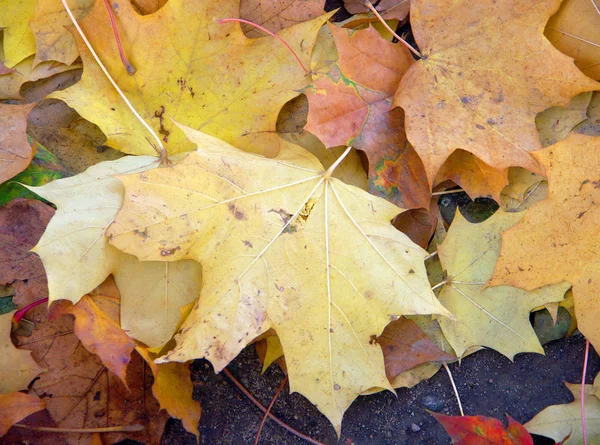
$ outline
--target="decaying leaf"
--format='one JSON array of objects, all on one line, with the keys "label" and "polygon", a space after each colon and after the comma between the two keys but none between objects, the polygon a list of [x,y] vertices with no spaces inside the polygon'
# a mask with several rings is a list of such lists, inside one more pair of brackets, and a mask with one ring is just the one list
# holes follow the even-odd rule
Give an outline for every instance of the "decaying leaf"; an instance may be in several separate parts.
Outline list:
[{"label": "decaying leaf", "polygon": [[573,129],[588,118],[587,112],[592,96],[592,92],[586,92],[575,96],[567,107],[552,107],[544,111],[536,116],[536,125],[540,138],[543,147],[546,147],[566,138]]},{"label": "decaying leaf", "polygon": [[16,299],[27,303],[47,297],[47,282],[42,263],[37,255],[28,251],[37,243],[54,213],[54,209],[40,201],[20,199],[15,199],[8,204],[0,208],[0,285],[11,285]]},{"label": "decaying leaf", "polygon": [[456,445],[473,445],[477,444],[502,445],[533,445],[533,439],[524,427],[508,415],[508,426],[507,428],[497,419],[489,417],[479,416],[448,416],[436,413],[431,413],[444,427],[452,439],[452,443]]},{"label": "decaying leaf", "polygon": [[12,392],[7,394],[0,394],[0,439],[7,433],[11,426],[37,411],[43,410],[45,407],[45,402],[36,396],[18,392]]},{"label": "decaying leaf", "polygon": [[[240,18],[250,21],[262,26],[270,31],[275,33],[290,26],[313,19],[324,13],[325,0],[281,0],[277,1],[269,0],[241,0],[239,12]],[[246,36],[255,38],[268,35],[255,27],[243,24],[242,29]]]},{"label": "decaying leaf", "polygon": [[600,244],[594,241],[600,239],[600,227],[597,223],[599,216],[600,190],[598,172],[600,161],[600,138],[573,134],[566,139],[534,154],[547,169],[550,196],[529,209],[520,224],[502,234],[502,250],[489,285],[506,284],[530,290],[541,286],[566,280],[572,283],[578,327],[596,348],[600,348],[600,333],[597,322],[600,318],[600,306],[598,298],[600,294]]},{"label": "decaying leaf", "polygon": [[[73,318],[64,316],[50,322],[46,316],[47,309],[43,307],[32,308],[30,315],[36,322],[34,331],[30,337],[18,337],[20,347],[31,352],[33,357],[47,369],[32,385],[31,391],[46,400],[46,407],[57,427],[68,428],[96,428],[114,426],[125,426],[140,424],[144,426],[143,431],[129,432],[102,433],[104,442],[111,444],[127,438],[137,440],[149,445],[158,445],[168,416],[159,406],[151,394],[152,375],[150,369],[144,365],[144,361],[137,353],[133,354],[127,370],[127,386],[115,375],[108,371],[102,364],[99,358],[86,350],[73,332]],[[89,435],[68,434],[66,442],[70,445],[89,443]],[[27,437],[27,432],[22,430],[23,437]]]},{"label": "decaying leaf", "polygon": [[591,136],[600,136],[600,92],[594,92],[587,111],[587,119],[582,122],[573,130],[575,133],[588,135]]},{"label": "decaying leaf", "polygon": [[[574,398],[573,402],[567,404],[555,405],[546,408],[539,413],[532,419],[523,426],[531,433],[546,436],[566,445],[577,445],[583,443],[583,438],[581,416],[581,385],[564,383],[571,392]],[[585,385],[585,392],[586,394],[584,408],[586,417],[588,443],[592,444],[600,441],[600,400],[592,395],[592,385]],[[567,440],[562,442],[567,436],[569,436]]]},{"label": "decaying leaf", "polygon": [[142,263],[110,246],[105,236],[106,230],[113,220],[123,200],[123,186],[113,175],[153,169],[159,165],[156,157],[139,156],[123,158],[94,165],[79,175],[55,181],[40,187],[28,187],[34,192],[57,206],[58,210],[34,250],[41,257],[47,274],[50,302],[60,299],[65,299],[75,303],[84,295],[90,292],[113,272],[122,295],[122,325],[135,338],[153,347],[162,345],[170,339],[179,320],[179,308],[198,297],[200,286],[200,266],[192,261],[173,263]]},{"label": "decaying leaf", "polygon": [[131,0],[131,3],[138,12],[143,15],[147,15],[153,13],[157,11],[167,3],[167,0]]},{"label": "decaying leaf", "polygon": [[34,10],[36,4],[36,0],[0,0],[0,28],[3,32],[3,47],[4,57],[3,64],[10,69],[26,58],[35,53],[35,41],[32,33],[29,27],[29,20]]},{"label": "decaying leaf", "polygon": [[135,343],[119,325],[118,311],[119,307],[119,300],[112,302],[116,308],[116,312],[112,317],[95,303],[102,299],[108,300],[108,303],[116,298],[102,295],[92,298],[86,295],[81,298],[78,303],[74,305],[70,302],[65,300],[60,300],[52,306],[51,318],[56,318],[69,313],[75,317],[74,331],[84,347],[91,353],[98,355],[104,366],[116,375],[125,383],[126,379],[126,370],[131,354],[135,347]]},{"label": "decaying leaf", "polygon": [[[104,2],[98,1],[81,24],[95,50],[132,104],[161,137],[169,154],[189,151],[194,147],[171,122],[169,116],[189,126],[214,135],[243,149],[274,155],[279,149],[279,139],[274,130],[279,109],[311,81],[287,48],[274,38],[248,39],[242,32],[239,23],[218,23],[213,19],[238,17],[238,2],[231,0],[224,1],[172,0],[154,14],[139,17],[128,0],[114,0],[112,4],[120,24],[121,39],[136,73],[131,77],[122,65],[110,26],[98,26],[109,22]],[[81,82],[52,96],[63,100],[83,117],[99,126],[108,138],[107,146],[132,154],[153,154],[154,150],[147,140],[149,134],[132,116],[82,43],[79,48],[85,68]],[[290,45],[307,67],[317,31],[329,16],[325,16],[282,30],[280,34]]]},{"label": "decaying leaf", "polygon": [[598,89],[598,84],[581,73],[573,64],[571,59],[555,49],[542,33],[546,21],[559,8],[560,0],[533,2],[526,0],[485,0],[474,3],[469,0],[414,0],[411,4],[411,23],[413,32],[423,56],[402,79],[393,103],[405,109],[407,138],[422,158],[430,181],[456,147],[471,152],[488,165],[498,169],[517,166],[539,173],[544,171],[529,153],[541,147],[534,120],[536,114],[553,105],[567,105],[572,97],[581,92]]},{"label": "decaying leaf", "polygon": [[413,321],[403,317],[398,320],[391,323],[386,327],[381,336],[375,340],[382,347],[385,360],[386,375],[392,381],[401,373],[427,362],[442,362],[455,360],[456,356],[441,350],[425,335]]},{"label": "decaying leaf", "polygon": [[390,220],[402,210],[384,200],[332,178],[314,157],[304,150],[290,144],[275,160],[245,153],[217,139],[187,128],[186,135],[199,147],[172,168],[119,176],[125,187],[127,198],[108,233],[112,244],[144,261],[194,259],[202,263],[203,271],[203,289],[197,304],[184,323],[175,348],[160,361],[183,361],[201,357],[208,358],[219,372],[253,339],[273,327],[283,344],[292,390],[303,393],[325,413],[339,432],[342,415],[356,396],[371,387],[391,388],[385,376],[381,349],[370,340],[380,334],[391,319],[403,314],[430,313],[449,315],[435,298],[428,285],[423,260],[427,253],[391,226]]},{"label": "decaying leaf", "polygon": [[35,104],[23,105],[14,105],[0,104],[0,183],[4,182],[21,172],[29,165],[35,153],[28,142],[26,133],[27,121],[27,117]]},{"label": "decaying leaf", "polygon": [[405,208],[428,207],[430,194],[422,163],[412,148],[407,143],[404,131],[404,115],[400,109],[391,109],[392,97],[401,78],[414,61],[410,53],[404,46],[385,41],[373,27],[353,32],[329,24],[339,55],[338,63],[327,72],[317,76],[310,87],[304,90],[310,104],[306,130],[314,134],[328,147],[348,145],[365,152],[369,162],[369,191]]},{"label": "decaying leaf", "polygon": [[512,359],[519,352],[534,352],[543,353],[543,349],[529,321],[529,314],[532,309],[545,303],[561,301],[570,284],[566,282],[529,291],[507,286],[484,287],[494,269],[501,247],[500,233],[518,223],[523,218],[523,213],[507,213],[499,210],[491,217],[482,223],[470,224],[458,211],[443,243],[438,246],[439,258],[448,276],[448,284],[444,285],[440,294],[440,302],[450,310],[455,317],[454,321],[442,317],[439,321],[442,330],[459,357],[471,346],[486,346],[494,349]]},{"label": "decaying leaf", "polygon": [[600,7],[595,0],[565,0],[558,11],[548,22],[544,32],[548,39],[562,52],[575,59],[575,63],[582,72],[593,79],[600,80]]},{"label": "decaying leaf", "polygon": [[33,82],[42,79],[48,78],[54,75],[69,71],[74,71],[80,69],[81,65],[75,63],[71,65],[66,65],[49,62],[40,63],[34,67],[34,56],[30,56],[15,66],[13,70],[6,74],[0,76],[0,100],[10,99],[17,100],[23,99],[20,92],[22,86],[28,82]]}]

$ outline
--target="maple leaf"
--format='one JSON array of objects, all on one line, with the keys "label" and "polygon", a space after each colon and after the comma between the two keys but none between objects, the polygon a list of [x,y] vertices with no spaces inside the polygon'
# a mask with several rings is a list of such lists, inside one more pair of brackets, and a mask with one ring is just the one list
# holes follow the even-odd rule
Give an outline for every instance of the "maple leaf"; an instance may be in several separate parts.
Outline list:
[{"label": "maple leaf", "polygon": [[81,297],[94,289],[113,273],[123,296],[121,324],[129,331],[131,336],[151,346],[160,346],[169,340],[179,320],[179,307],[198,297],[200,286],[200,266],[192,261],[178,262],[169,264],[153,262],[143,264],[109,245],[104,235],[107,228],[113,220],[123,200],[123,186],[113,175],[150,169],[158,166],[158,159],[154,157],[137,156],[100,163],[75,176],[54,181],[41,187],[27,187],[32,191],[57,206],[57,212],[34,249],[43,262],[48,277],[49,301],[64,299],[77,303]]},{"label": "maple leaf", "polygon": [[544,177],[535,174],[519,167],[511,167],[508,172],[509,184],[503,189],[500,204],[505,211],[515,211],[524,210],[528,208],[536,202],[543,200],[547,197],[547,182]]},{"label": "maple leaf", "polygon": [[[239,14],[241,18],[255,23],[262,26],[272,32],[277,32],[292,25],[316,18],[324,12],[325,0],[281,0],[277,1],[261,0],[240,0]],[[247,37],[260,37],[266,35],[263,31],[242,23],[242,29]]]},{"label": "maple leaf", "polygon": [[33,140],[29,142],[31,152],[35,152],[35,156],[25,170],[13,177],[11,181],[0,184],[0,206],[4,205],[17,198],[41,199],[19,184],[25,184],[33,186],[39,186],[47,183],[70,175],[69,171],[55,156],[35,141]]},{"label": "maple leaf", "polygon": [[13,316],[16,311],[0,315],[0,334],[2,338],[0,341],[0,378],[0,394],[7,394],[15,391],[19,391],[27,388],[30,382],[44,370],[31,356],[30,351],[15,348],[10,337]]},{"label": "maple leaf", "polygon": [[573,129],[574,132],[580,134],[585,134],[591,136],[600,136],[600,92],[594,92],[587,111],[587,119],[582,122]]},{"label": "maple leaf", "polygon": [[[574,398],[573,402],[566,404],[549,406],[536,415],[536,416],[524,425],[527,430],[531,433],[541,435],[552,438],[558,443],[569,445],[575,445],[584,443],[583,438],[581,415],[582,410],[581,403],[581,385],[572,384],[564,382]],[[600,440],[600,400],[592,395],[592,385],[585,385],[585,402],[584,406],[587,428],[587,436],[590,443],[595,443]]]},{"label": "maple leaf", "polygon": [[548,21],[544,33],[551,42],[562,52],[575,59],[575,63],[582,72],[593,79],[600,80],[600,10],[595,2],[588,0],[565,0],[556,14]]},{"label": "maple leaf", "polygon": [[[73,331],[73,319],[69,317],[60,317],[52,321],[47,320],[47,308],[37,307],[30,311],[31,318],[36,320],[35,327],[30,337],[17,336],[20,347],[31,351],[32,356],[47,369],[31,386],[30,393],[45,397],[47,410],[58,428],[99,428],[118,425],[122,426],[143,425],[145,429],[120,432],[104,433],[103,438],[108,443],[115,443],[127,438],[133,439],[151,445],[158,445],[168,416],[166,412],[161,410],[151,391],[152,373],[138,354],[133,354],[127,370],[127,386],[115,375],[107,371],[98,357],[92,354],[83,347]],[[68,434],[64,442],[70,445],[81,445],[89,443],[89,435]],[[23,429],[16,432],[21,441],[27,441],[31,432]]]},{"label": "maple leaf", "polygon": [[478,197],[488,197],[500,202],[500,196],[503,189],[508,183],[508,169],[500,170],[494,168],[486,164],[470,153],[460,149],[456,149],[448,158],[441,167],[436,176],[434,187],[449,179],[463,188],[470,198],[474,200]]},{"label": "maple leaf", "polygon": [[418,326],[414,321],[403,317],[398,320],[391,323],[386,327],[381,336],[377,338],[377,342],[382,348],[385,360],[386,374],[391,382],[399,374],[410,369],[427,362],[442,362],[455,360],[456,356],[442,350],[434,343],[429,338]]},{"label": "maple leaf", "polygon": [[600,193],[598,170],[600,163],[600,138],[572,134],[567,139],[535,153],[536,158],[546,167],[550,192],[548,198],[532,206],[519,224],[502,234],[502,250],[489,285],[507,284],[529,290],[541,286],[566,280],[572,284],[575,303],[575,310],[579,329],[596,347],[600,347],[600,332],[597,327],[597,321],[600,317],[598,298],[600,291],[600,246],[592,240],[600,239],[600,229],[597,223],[599,211]]},{"label": "maple leaf", "polygon": [[572,99],[568,107],[552,107],[544,111],[536,116],[536,124],[542,145],[546,147],[566,138],[573,129],[588,118],[587,112],[592,96],[592,92],[578,94]]},{"label": "maple leaf", "polygon": [[523,217],[523,213],[509,213],[498,211],[483,223],[471,224],[458,211],[443,243],[438,246],[438,252],[441,263],[448,275],[448,284],[444,285],[439,297],[441,302],[455,315],[455,320],[440,319],[439,322],[443,332],[459,357],[472,346],[478,345],[490,347],[512,359],[519,352],[534,352],[543,353],[543,349],[529,321],[529,314],[532,309],[546,303],[560,301],[570,286],[567,282],[529,292],[508,286],[484,287],[493,272],[501,247],[500,232],[516,224]]},{"label": "maple leaf", "polygon": [[21,87],[27,82],[33,82],[37,80],[44,79],[63,72],[78,70],[81,66],[76,63],[69,66],[50,62],[46,62],[33,66],[34,57],[32,56],[17,64],[11,71],[6,74],[0,75],[0,100],[10,99],[17,100],[23,99],[20,93]]},{"label": "maple leaf", "polygon": [[[126,369],[129,362],[131,353],[136,346],[134,342],[119,325],[118,311],[119,306],[114,297],[100,295],[92,298],[86,295],[82,297],[76,305],[64,300],[60,301],[52,306],[50,315],[52,319],[71,313],[75,318],[74,331],[84,347],[91,353],[97,355],[105,366],[125,383],[126,379]],[[116,305],[117,313],[113,313],[112,317],[98,306],[103,305]]]},{"label": "maple leaf", "polygon": [[[80,56],[75,39],[69,31],[72,24],[60,0],[44,0],[32,3],[37,4],[28,24],[35,38],[36,50],[34,66],[42,62],[56,61],[69,66]],[[77,20],[81,20],[90,10],[95,0],[70,0],[69,5]]]},{"label": "maple leaf", "polygon": [[482,445],[486,444],[495,445],[533,445],[533,439],[524,427],[507,414],[508,427],[505,429],[502,423],[498,419],[482,416],[448,416],[436,413],[430,413],[442,424],[452,439],[452,443],[456,445]]},{"label": "maple leaf", "polygon": [[560,5],[560,0],[550,0],[532,3],[528,0],[485,0],[474,3],[468,0],[414,0],[411,4],[411,24],[415,38],[423,54],[423,58],[413,65],[402,79],[394,100],[405,111],[407,138],[422,158],[431,183],[441,165],[457,147],[470,152],[489,165],[500,170],[515,165],[540,173],[542,169],[529,152],[541,148],[534,121],[537,113],[553,105],[565,105],[579,92],[597,90],[598,84],[585,76],[573,65],[572,60],[555,49],[542,33],[544,24]]},{"label": "maple leaf", "polygon": [[200,403],[193,399],[194,387],[191,378],[190,368],[188,364],[174,362],[170,363],[162,363],[157,365],[154,361],[158,356],[139,345],[136,350],[146,362],[152,371],[154,378],[152,389],[153,394],[160,404],[161,409],[166,409],[171,416],[182,420],[182,424],[187,431],[193,434],[199,439],[198,425],[201,413]]},{"label": "maple leaf", "polygon": [[3,36],[4,64],[10,69],[26,58],[35,53],[35,42],[34,37],[29,27],[29,18],[32,14],[36,4],[36,0],[0,0],[0,27],[3,31]]},{"label": "maple leaf", "polygon": [[[123,67],[109,26],[97,26],[109,21],[103,1],[98,1],[81,24],[92,45],[121,89],[141,115],[160,135],[169,154],[190,151],[194,146],[165,118],[170,117],[248,150],[268,151],[276,155],[279,145],[275,125],[279,109],[309,83],[309,78],[299,66],[290,51],[274,38],[250,39],[244,36],[238,23],[215,23],[214,18],[237,17],[239,4],[234,0],[220,1],[172,0],[154,14],[140,17],[127,0],[116,0],[113,4],[118,21],[125,51],[136,70],[135,75],[130,76]],[[83,44],[79,48],[85,68],[81,81],[62,92],[56,92],[52,96],[63,100],[84,118],[98,125],[108,138],[107,146],[133,154],[153,154],[154,150],[147,142],[148,132],[134,119]],[[280,34],[307,65],[317,32],[328,16],[324,16],[283,30]]]},{"label": "maple leaf", "polygon": [[43,266],[40,260],[35,254],[28,252],[39,240],[54,211],[51,207],[38,201],[21,199],[15,199],[8,204],[0,208],[0,256],[0,285],[12,285],[15,303],[26,305],[47,295],[47,283]]},{"label": "maple leaf", "polygon": [[291,389],[307,396],[332,422],[339,432],[343,413],[358,394],[372,387],[391,388],[385,376],[381,349],[370,341],[373,335],[379,335],[390,320],[402,314],[430,313],[449,314],[436,300],[427,282],[423,259],[427,253],[390,225],[390,220],[402,210],[390,203],[337,180],[308,152],[291,144],[274,160],[243,152],[217,139],[187,128],[186,135],[200,147],[170,169],[158,169],[141,174],[119,176],[126,189],[125,201],[108,233],[112,245],[145,261],[194,259],[202,263],[203,271],[203,289],[198,302],[184,323],[175,349],[160,360],[181,362],[202,357],[208,358],[219,372],[253,339],[272,328],[277,332],[285,351]]},{"label": "maple leaf", "polygon": [[22,105],[10,105],[0,104],[0,127],[3,131],[0,135],[0,162],[2,165],[0,172],[0,183],[4,182],[11,178],[25,169],[31,161],[34,155],[32,148],[28,142],[26,133],[27,121],[28,115],[36,104]]},{"label": "maple leaf", "polygon": [[[375,9],[386,19],[391,19],[404,20],[408,15],[410,8],[410,0],[380,0],[382,1],[372,2],[372,3],[376,4]],[[344,0],[344,6],[347,11],[352,14],[368,13],[370,11],[364,4],[363,0]]]},{"label": "maple leaf", "polygon": [[45,408],[45,402],[41,400],[36,396],[18,392],[13,392],[8,394],[0,394],[0,438],[7,433],[11,426],[32,414]]},{"label": "maple leaf", "polygon": [[406,47],[385,41],[373,27],[353,32],[329,24],[340,58],[329,72],[317,76],[310,87],[304,90],[309,102],[309,110],[306,130],[314,134],[328,147],[350,145],[366,153],[369,163],[369,188],[371,192],[405,208],[428,207],[430,195],[421,160],[407,143],[405,138],[403,111],[391,108],[392,97],[401,78],[414,61]]}]

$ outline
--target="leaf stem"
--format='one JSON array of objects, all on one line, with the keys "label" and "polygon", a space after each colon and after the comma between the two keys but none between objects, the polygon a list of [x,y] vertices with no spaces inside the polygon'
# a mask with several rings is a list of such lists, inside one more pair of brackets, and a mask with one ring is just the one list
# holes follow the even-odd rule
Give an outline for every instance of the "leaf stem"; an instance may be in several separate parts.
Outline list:
[{"label": "leaf stem", "polygon": [[353,147],[349,146],[347,148],[342,154],[327,170],[324,174],[325,179],[328,180],[332,175],[335,170],[345,158],[348,155],[352,148]]},{"label": "leaf stem", "polygon": [[432,196],[446,195],[447,194],[458,193],[465,192],[465,190],[461,188],[462,189],[445,190],[447,191],[436,192],[432,193]]},{"label": "leaf stem", "polygon": [[230,22],[237,22],[246,24],[257,28],[278,40],[291,52],[298,63],[307,75],[310,72],[304,65],[293,49],[291,47],[285,40],[276,34],[265,28],[253,22],[244,19],[236,18],[226,18],[224,19],[217,19],[216,23],[220,24]]},{"label": "leaf stem", "polygon": [[254,445],[258,445],[263,427],[268,416],[270,412],[280,393],[283,389],[288,380],[287,374],[278,388],[271,401],[263,417],[257,433]]},{"label": "leaf stem", "polygon": [[119,35],[115,17],[111,6],[108,0],[104,0],[104,2],[110,18],[111,24],[117,45],[117,46],[121,60],[127,71],[129,75],[135,74],[136,70],[128,60],[124,52]]},{"label": "leaf stem", "polygon": [[19,310],[14,314],[13,318],[16,323],[19,323],[25,314],[31,309],[35,307],[48,301],[48,297],[46,297],[38,300],[30,304]]},{"label": "leaf stem", "polygon": [[100,67],[103,72],[117,92],[133,114],[153,137],[158,145],[156,149],[161,152],[166,152],[161,140],[151,127],[148,125],[135,109],[128,99],[109,73],[94,50],[77,21],[68,5],[66,0],[61,0],[63,5],[73,24],[93,57]]},{"label": "leaf stem", "polygon": [[[235,385],[238,389],[256,405],[263,413],[267,413],[267,409],[229,372],[228,368],[224,368],[222,371]],[[325,445],[324,443],[320,442],[309,437],[301,433],[285,423],[269,412],[269,413],[266,415],[286,430],[300,438],[301,438],[314,445]]]},{"label": "leaf stem", "polygon": [[446,362],[443,362],[443,365],[448,375],[457,400],[461,416],[464,416],[464,413],[460,397],[456,386],[451,372]]},{"label": "leaf stem", "polygon": [[69,428],[47,427],[40,427],[32,426],[16,423],[11,426],[34,431],[58,433],[99,433],[122,432],[135,432],[144,430],[144,426],[140,424],[118,426],[98,428]]},{"label": "leaf stem", "polygon": [[387,23],[369,0],[364,0],[363,5],[373,12],[376,17],[383,25],[396,39],[403,44],[412,52],[418,57],[421,58],[423,57],[421,53],[396,33]]},{"label": "leaf stem", "polygon": [[424,261],[426,261],[433,258],[438,255],[438,254],[437,250],[432,253],[428,255],[424,258]]},{"label": "leaf stem", "polygon": [[585,415],[585,380],[587,369],[590,345],[590,341],[586,338],[586,344],[584,356],[584,361],[582,374],[581,389],[581,418],[583,437],[583,441],[584,445],[588,445],[587,436],[587,431]]},{"label": "leaf stem", "polygon": [[445,280],[437,284],[431,288],[432,291],[444,285],[449,283],[449,280]]}]

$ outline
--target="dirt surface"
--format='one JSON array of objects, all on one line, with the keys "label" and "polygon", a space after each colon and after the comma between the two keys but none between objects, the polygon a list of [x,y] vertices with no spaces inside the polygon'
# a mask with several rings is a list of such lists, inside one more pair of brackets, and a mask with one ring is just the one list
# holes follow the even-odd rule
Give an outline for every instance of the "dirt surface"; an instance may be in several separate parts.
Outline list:
[{"label": "dirt surface", "polygon": [[[303,397],[297,394],[289,395],[285,388],[272,409],[273,414],[297,430],[325,444],[387,445],[392,444],[450,444],[450,440],[444,430],[425,409],[458,416],[459,410],[448,376],[443,369],[432,378],[410,389],[399,389],[396,396],[389,392],[358,398],[345,415],[341,438],[337,439],[334,430],[323,416]],[[464,359],[461,364],[450,365],[466,414],[492,416],[503,420],[506,412],[520,422],[526,422],[545,407],[573,401],[563,381],[579,383],[581,378],[585,340],[579,333],[569,338],[549,343],[544,348],[547,355],[531,354],[519,354],[513,363],[493,350],[482,350]],[[200,359],[192,365],[192,374],[196,389],[195,395],[201,402],[203,410],[200,426],[201,445],[253,444],[263,415],[224,375],[215,375],[210,364]],[[251,345],[227,368],[264,406],[268,405],[283,377],[279,367],[273,366],[262,376],[259,361]],[[296,437],[270,420],[266,421],[259,444],[303,445],[309,443]],[[193,445],[195,441],[193,437],[185,433],[178,422],[171,421],[161,444]],[[589,359],[587,383],[592,383],[593,377],[600,369],[600,357],[593,351]],[[536,437],[536,445],[553,443]]]}]

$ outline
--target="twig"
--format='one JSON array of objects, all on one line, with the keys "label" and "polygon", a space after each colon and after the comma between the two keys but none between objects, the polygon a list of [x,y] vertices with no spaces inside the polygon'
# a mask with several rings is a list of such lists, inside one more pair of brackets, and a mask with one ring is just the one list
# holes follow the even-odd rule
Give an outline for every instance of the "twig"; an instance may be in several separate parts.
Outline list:
[{"label": "twig", "polygon": [[133,114],[153,137],[156,141],[161,152],[166,151],[161,140],[151,127],[148,125],[135,109],[128,99],[109,73],[94,50],[78,23],[66,1],[67,0],[62,0],[63,5],[72,22],[85,44],[105,75]]},{"label": "twig", "polygon": [[136,70],[128,60],[124,52],[119,35],[115,17],[111,6],[108,0],[104,0],[104,2],[110,18],[111,24],[117,45],[117,46],[121,60],[127,71],[129,75],[135,74]]},{"label": "twig", "polygon": [[268,416],[270,412],[280,393],[284,387],[288,380],[288,376],[286,375],[273,397],[263,417],[257,433],[254,445],[258,445],[263,427]]},{"label": "twig", "polygon": [[31,309],[43,303],[48,301],[48,297],[47,297],[36,301],[30,304],[19,310],[14,314],[13,318],[16,323],[19,323],[25,314]]},{"label": "twig", "polygon": [[141,431],[146,428],[140,424],[95,428],[69,428],[47,427],[40,427],[32,426],[16,423],[11,426],[34,431],[58,433],[99,433],[122,432],[132,432]]},{"label": "twig", "polygon": [[403,44],[418,57],[421,58],[423,57],[421,53],[416,49],[397,34],[387,23],[382,17],[373,5],[369,0],[364,0],[363,2],[364,6],[371,10],[377,18],[391,34]]},{"label": "twig", "polygon": [[588,445],[587,436],[587,432],[585,414],[585,378],[587,370],[588,359],[589,355],[590,341],[586,338],[586,344],[584,356],[584,362],[582,374],[581,391],[581,418],[583,437],[583,441],[584,445]]},{"label": "twig", "polygon": [[[222,372],[235,384],[237,388],[257,406],[264,414],[267,410],[240,382],[231,374],[227,368],[224,368]],[[301,433],[285,423],[269,412],[267,415],[274,421],[279,425],[298,437],[303,439],[315,445],[326,445],[321,442],[315,440]]]},{"label": "twig", "polygon": [[438,192],[436,192],[432,193],[432,196],[436,196],[448,194],[465,192],[465,190],[463,189],[452,189],[454,190],[449,190]]},{"label": "twig", "polygon": [[238,22],[246,24],[257,28],[278,40],[291,52],[298,63],[301,67],[307,74],[310,72],[304,65],[295,52],[287,42],[282,38],[276,34],[261,26],[255,23],[244,19],[236,18],[226,18],[224,19],[217,19],[216,23],[220,24],[230,22]]},{"label": "twig", "polygon": [[451,372],[446,362],[443,362],[443,366],[444,366],[448,375],[456,397],[461,415],[462,416],[464,416],[464,413],[460,397]]}]

